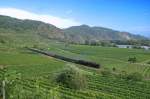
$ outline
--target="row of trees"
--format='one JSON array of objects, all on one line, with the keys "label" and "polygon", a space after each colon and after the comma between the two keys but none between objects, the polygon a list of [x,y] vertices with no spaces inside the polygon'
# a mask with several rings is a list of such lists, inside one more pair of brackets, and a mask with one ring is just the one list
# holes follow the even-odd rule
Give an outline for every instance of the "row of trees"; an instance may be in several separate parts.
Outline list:
[{"label": "row of trees", "polygon": [[137,58],[135,57],[129,57],[128,62],[133,63],[135,63],[137,60]]},{"label": "row of trees", "polygon": [[138,46],[150,46],[150,40],[85,40],[84,43],[80,43],[70,42],[69,41],[65,43],[78,44],[82,44],[95,46],[99,46],[112,47],[118,47],[115,45],[133,45],[133,48],[142,48]]},{"label": "row of trees", "polygon": [[115,43],[111,43],[110,41],[102,41],[90,40],[91,41],[87,40],[85,41],[85,45],[98,46],[111,47],[117,47]]},{"label": "row of trees", "polygon": [[143,46],[150,46],[150,40],[112,40],[111,43],[114,43],[120,45],[130,45]]}]

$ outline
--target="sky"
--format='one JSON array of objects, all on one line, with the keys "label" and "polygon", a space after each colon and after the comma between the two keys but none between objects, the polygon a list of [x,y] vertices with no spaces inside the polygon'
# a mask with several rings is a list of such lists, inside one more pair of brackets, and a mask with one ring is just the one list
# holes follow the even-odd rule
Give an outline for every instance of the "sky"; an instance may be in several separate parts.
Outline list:
[{"label": "sky", "polygon": [[114,29],[116,30],[125,31],[150,37],[150,0],[0,0],[0,15],[5,15],[15,17],[21,19],[26,19],[39,20],[48,23],[52,24],[60,28],[65,28],[78,25],[85,24],[92,26],[100,26]]}]

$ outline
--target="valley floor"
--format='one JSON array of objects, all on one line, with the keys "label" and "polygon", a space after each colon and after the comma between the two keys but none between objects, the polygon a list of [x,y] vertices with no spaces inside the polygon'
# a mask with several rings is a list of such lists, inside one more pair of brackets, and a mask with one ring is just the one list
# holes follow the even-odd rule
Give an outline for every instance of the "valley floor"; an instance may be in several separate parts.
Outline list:
[{"label": "valley floor", "polygon": [[[5,78],[12,80],[13,74],[17,75],[21,79],[16,80],[14,86],[9,85],[8,91],[7,93],[11,95],[10,99],[51,99],[48,97],[53,97],[53,99],[111,99],[150,99],[150,82],[146,79],[150,79],[150,64],[147,63],[150,61],[150,51],[147,51],[138,49],[126,49],[114,48],[94,46],[80,45],[70,45],[72,44],[67,45],[63,43],[50,43],[49,46],[44,48],[44,50],[71,58],[77,59],[81,59],[95,62],[101,64],[101,68],[97,69],[86,67],[79,65],[67,62],[61,60],[35,53],[24,48],[11,47],[3,45],[0,46],[0,68],[1,68],[0,72],[1,82],[3,79],[4,73],[6,73]],[[83,90],[75,90],[59,85],[53,80],[58,73],[65,69],[70,65],[78,67],[87,77],[88,87]],[[127,74],[137,72],[141,74],[144,77],[142,81],[127,81],[123,79],[113,76],[122,72],[126,72]],[[115,75],[108,76],[104,76],[100,74],[101,70],[105,70],[103,69],[107,69]],[[137,63],[129,63],[128,60],[129,57],[137,57]],[[3,71],[3,68],[6,68],[7,71]],[[1,87],[2,89],[2,84]]]}]

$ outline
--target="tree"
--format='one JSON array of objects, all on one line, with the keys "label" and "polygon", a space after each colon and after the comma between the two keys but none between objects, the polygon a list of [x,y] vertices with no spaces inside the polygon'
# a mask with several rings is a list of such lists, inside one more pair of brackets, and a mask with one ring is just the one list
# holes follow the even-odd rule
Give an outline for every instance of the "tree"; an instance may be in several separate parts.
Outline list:
[{"label": "tree", "polygon": [[135,63],[137,61],[136,57],[129,57],[128,61],[131,63]]},{"label": "tree", "polygon": [[99,43],[95,40],[91,40],[90,45],[95,46],[99,45],[97,44]]},{"label": "tree", "polygon": [[86,88],[87,85],[86,80],[86,76],[82,74],[80,70],[79,69],[74,67],[70,67],[70,68],[65,70],[61,73],[60,73],[56,79],[57,82],[65,86],[66,87],[74,89],[82,89]]},{"label": "tree", "polygon": [[3,44],[7,42],[3,39],[1,39],[0,42],[1,43]]},{"label": "tree", "polygon": [[111,69],[114,71],[116,71],[116,68],[114,67]]},{"label": "tree", "polygon": [[85,40],[85,45],[90,45],[90,44],[89,40]]}]

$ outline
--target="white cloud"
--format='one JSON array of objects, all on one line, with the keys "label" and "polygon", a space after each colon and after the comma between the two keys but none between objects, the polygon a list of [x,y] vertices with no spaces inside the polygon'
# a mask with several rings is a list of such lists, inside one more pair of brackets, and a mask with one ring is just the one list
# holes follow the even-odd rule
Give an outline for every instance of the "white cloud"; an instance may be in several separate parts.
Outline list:
[{"label": "white cloud", "polygon": [[52,24],[60,28],[66,28],[70,26],[80,25],[80,23],[72,19],[64,18],[62,18],[50,15],[45,15],[37,14],[23,10],[14,8],[0,8],[0,15],[4,15],[14,17],[20,19],[29,19],[41,21]]}]

